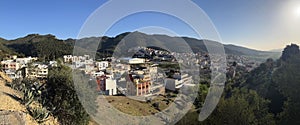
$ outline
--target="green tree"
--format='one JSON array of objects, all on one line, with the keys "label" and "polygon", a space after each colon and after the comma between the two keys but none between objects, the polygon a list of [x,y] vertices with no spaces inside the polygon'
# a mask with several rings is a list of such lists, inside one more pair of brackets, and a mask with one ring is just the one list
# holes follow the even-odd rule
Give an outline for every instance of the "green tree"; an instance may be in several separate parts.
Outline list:
[{"label": "green tree", "polygon": [[58,120],[61,124],[72,125],[83,125],[88,124],[90,118],[80,102],[76,93],[72,77],[72,71],[69,67],[62,65],[57,66],[59,67],[54,67],[49,70],[48,80],[47,83],[46,87],[47,91],[43,93],[43,106],[47,107]]},{"label": "green tree", "polygon": [[300,124],[300,118],[299,120],[300,112],[300,99],[299,94],[300,94],[299,90],[300,86],[300,60],[299,55],[296,55],[292,56],[287,56],[290,58],[286,58],[286,60],[281,62],[281,67],[277,69],[273,76],[274,81],[280,91],[284,96],[287,99],[284,104],[282,113],[280,113],[279,119],[279,124],[286,124],[293,125]]},{"label": "green tree", "polygon": [[234,124],[235,125],[250,125],[254,124],[263,125],[267,124],[270,125],[276,124],[272,114],[268,112],[268,103],[270,102],[260,97],[255,91],[251,90],[241,89],[243,90],[235,89],[231,97],[227,99],[223,97],[220,101],[216,109],[210,117],[205,121],[200,124],[207,124],[222,125],[226,124],[230,125]]}]

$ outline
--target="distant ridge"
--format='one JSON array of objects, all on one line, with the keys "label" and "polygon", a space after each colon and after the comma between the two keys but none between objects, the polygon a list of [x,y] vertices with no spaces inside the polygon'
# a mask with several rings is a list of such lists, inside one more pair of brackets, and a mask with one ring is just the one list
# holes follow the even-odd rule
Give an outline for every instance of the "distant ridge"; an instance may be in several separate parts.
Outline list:
[{"label": "distant ridge", "polygon": [[280,49],[276,49],[268,50],[271,52],[282,52],[283,50],[281,47]]},{"label": "distant ridge", "polygon": [[[95,41],[101,41],[97,51],[99,56],[103,55],[103,53],[109,54],[113,53],[115,48],[120,42],[124,38],[128,35],[133,36],[132,40],[135,40],[143,42],[154,42],[162,44],[167,43],[164,41],[171,41],[184,40],[189,45],[193,52],[207,52],[207,50],[203,40],[193,38],[185,37],[173,37],[165,35],[156,35],[158,34],[150,35],[139,32],[126,32],[113,37],[109,37],[105,36],[99,37],[94,37],[84,38],[76,40],[77,39],[70,39],[62,40],[58,39],[53,35],[49,34],[47,35],[31,34],[24,37],[13,40],[4,40],[3,44],[7,47],[13,50],[26,56],[38,56],[49,60],[60,57],[65,54],[72,54],[74,44],[77,40],[79,42],[75,43],[83,46],[87,46],[91,44],[95,44]],[[281,53],[277,52],[261,51],[247,48],[234,45],[224,45],[224,47],[226,54],[244,56],[266,59],[267,58],[279,58],[280,54]],[[183,45],[173,44],[169,44],[165,46],[181,47]],[[216,41],[205,40],[210,42],[214,42]]]}]

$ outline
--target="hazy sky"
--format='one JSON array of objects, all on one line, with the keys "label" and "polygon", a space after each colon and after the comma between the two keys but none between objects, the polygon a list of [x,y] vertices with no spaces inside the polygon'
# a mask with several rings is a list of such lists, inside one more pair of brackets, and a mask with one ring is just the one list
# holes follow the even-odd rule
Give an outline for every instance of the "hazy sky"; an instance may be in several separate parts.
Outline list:
[{"label": "hazy sky", "polygon": [[[282,48],[287,44],[294,43],[300,44],[300,0],[193,0],[197,5],[204,10],[211,19],[219,33],[224,43],[230,43],[256,49],[266,50]],[[93,11],[105,3],[107,0],[21,0],[0,0],[0,37],[7,39],[13,39],[33,33],[46,34],[53,34],[62,39],[69,38],[76,38],[77,35],[85,21]],[[141,13],[129,16],[120,21],[111,28],[106,34],[110,36],[114,36],[120,33],[133,30],[147,26],[159,26],[167,28],[182,36],[187,36],[196,37],[190,30],[187,25],[176,18],[163,14],[147,12],[149,13]],[[192,13],[194,12],[186,12],[186,14]],[[119,8],[115,8],[116,12]]]}]

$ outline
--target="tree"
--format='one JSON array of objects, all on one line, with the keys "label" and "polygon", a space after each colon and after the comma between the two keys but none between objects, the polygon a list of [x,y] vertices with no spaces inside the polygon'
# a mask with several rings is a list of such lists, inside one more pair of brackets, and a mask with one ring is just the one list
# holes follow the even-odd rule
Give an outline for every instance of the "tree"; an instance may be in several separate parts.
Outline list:
[{"label": "tree", "polygon": [[226,124],[230,125],[233,124],[240,125],[238,124],[246,125],[250,125],[254,124],[263,125],[267,124],[270,125],[275,124],[275,121],[272,114],[268,112],[268,103],[270,102],[260,97],[255,91],[251,90],[244,89],[240,90],[239,89],[235,89],[231,97],[226,99],[223,97],[220,101],[216,109],[207,120],[200,124],[213,124],[217,125],[222,124]]},{"label": "tree", "polygon": [[46,87],[47,91],[43,93],[43,98],[44,102],[42,102],[43,106],[50,110],[55,117],[59,119],[57,120],[62,124],[66,124],[70,125],[74,124],[79,125],[83,125],[88,124],[90,118],[89,116],[83,107],[79,100],[75,90],[74,85],[72,78],[72,71],[69,67],[62,65],[57,66],[59,67],[54,67],[51,69],[49,71],[48,79]]},{"label": "tree", "polygon": [[299,94],[300,94],[299,90],[300,86],[300,71],[299,73],[300,67],[300,59],[298,55],[290,56],[290,57],[281,63],[283,64],[276,71],[273,76],[274,81],[281,93],[287,99],[284,104],[283,108],[283,112],[280,113],[279,118],[279,124],[300,124],[300,118],[299,120],[300,112],[300,99]]},{"label": "tree", "polygon": [[300,53],[299,46],[295,44],[290,44],[292,45],[288,45],[284,50],[282,54],[281,60],[282,59],[284,61],[285,61],[291,57],[295,55],[299,55]]},{"label": "tree", "polygon": [[199,84],[198,90],[199,88],[198,94],[194,102],[194,104],[196,108],[196,109],[200,110],[201,106],[202,107],[205,100],[206,96],[208,92],[208,84]]}]

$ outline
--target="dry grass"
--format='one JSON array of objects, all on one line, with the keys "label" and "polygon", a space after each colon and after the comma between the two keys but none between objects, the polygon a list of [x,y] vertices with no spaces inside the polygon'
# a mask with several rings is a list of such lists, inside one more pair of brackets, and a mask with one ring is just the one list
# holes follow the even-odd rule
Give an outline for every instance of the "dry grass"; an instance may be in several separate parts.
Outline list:
[{"label": "dry grass", "polygon": [[[20,104],[17,100],[14,99],[10,96],[9,95],[15,96],[19,98],[21,97],[18,91],[16,91],[5,85],[5,83],[3,79],[1,77],[0,82],[0,110],[9,111],[15,111],[22,112],[26,113],[25,120],[26,124],[31,125],[38,125],[38,123],[28,114],[26,109],[24,105]],[[43,123],[42,125],[58,125],[57,119],[56,121],[51,115],[48,120]]]},{"label": "dry grass", "polygon": [[[163,96],[158,96],[155,98],[150,102],[145,102],[134,100],[124,96],[107,96],[106,98],[109,103],[111,104],[117,109],[122,112],[130,115],[139,116],[145,116],[154,114],[160,112],[160,110],[164,110],[165,109],[171,104],[174,99],[175,98],[170,98],[170,101],[168,105],[167,100],[166,102],[167,98]],[[159,108],[158,109],[153,106],[154,103],[158,103],[159,104]]]}]

